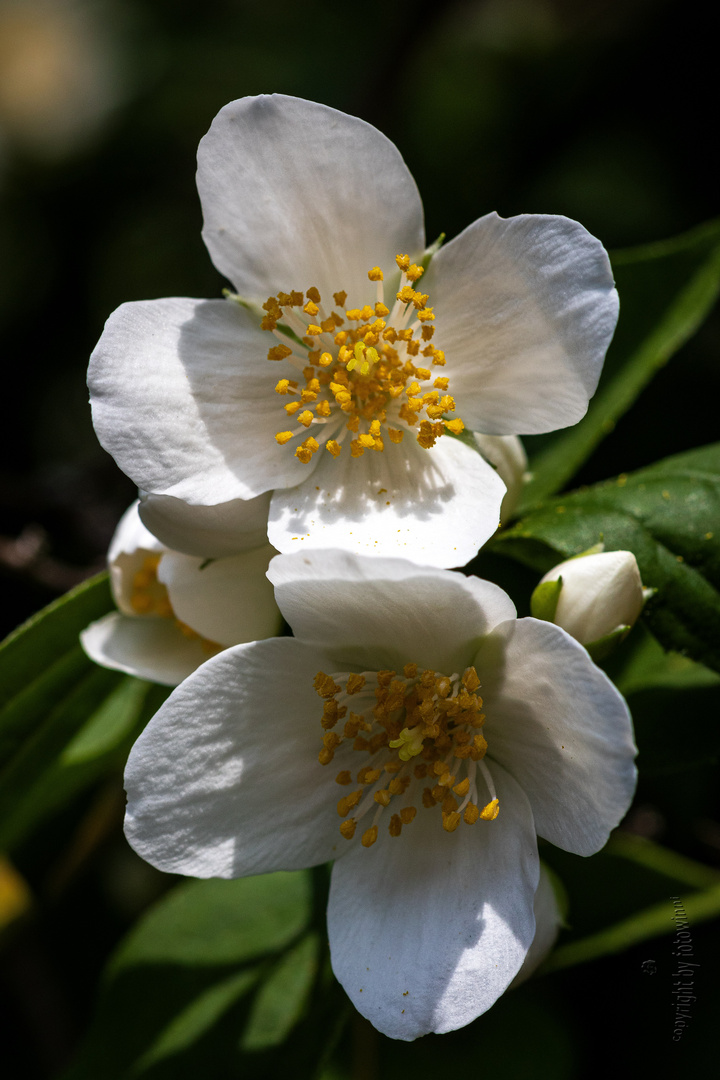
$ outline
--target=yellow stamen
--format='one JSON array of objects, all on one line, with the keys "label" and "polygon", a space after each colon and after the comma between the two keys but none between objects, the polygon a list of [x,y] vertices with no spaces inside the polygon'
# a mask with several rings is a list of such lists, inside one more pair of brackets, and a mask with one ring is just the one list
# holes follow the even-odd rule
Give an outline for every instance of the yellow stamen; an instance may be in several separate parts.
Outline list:
[{"label": "yellow stamen", "polygon": [[[457,434],[463,430],[462,420],[445,421],[444,416],[455,409],[454,399],[448,394],[449,379],[436,380],[434,390],[423,392],[420,384],[430,380],[430,369],[414,365],[420,349],[436,365],[445,365],[444,353],[431,344],[434,314],[427,295],[413,288],[423,273],[422,265],[411,263],[408,255],[397,255],[396,262],[403,274],[397,296],[405,310],[394,309],[400,323],[387,327],[385,320],[391,311],[383,301],[383,270],[373,266],[367,277],[378,286],[375,304],[345,309],[347,294],[343,291],[332,294],[335,303],[352,325],[343,330],[344,315],[334,310],[321,320],[320,293],[314,285],[304,294],[295,291],[270,297],[263,306],[267,314],[262,325],[278,334],[277,324],[285,317],[293,331],[308,348],[304,387],[287,377],[278,381],[275,388],[278,395],[297,393],[298,399],[283,406],[305,428],[317,423],[339,424],[343,412],[346,426],[358,436],[350,445],[351,456],[359,457],[368,449],[384,453],[386,441],[397,446],[403,439],[405,428],[392,424],[393,416],[415,430],[418,444],[430,450],[442,434]],[[274,360],[290,359],[297,368],[299,345],[281,342],[270,349],[267,356]],[[294,450],[298,459],[309,464],[313,455],[312,447],[305,444]],[[338,431],[331,429],[325,443],[333,457],[338,455],[340,443],[331,437]],[[408,322],[416,319],[422,324],[420,331]]]}]

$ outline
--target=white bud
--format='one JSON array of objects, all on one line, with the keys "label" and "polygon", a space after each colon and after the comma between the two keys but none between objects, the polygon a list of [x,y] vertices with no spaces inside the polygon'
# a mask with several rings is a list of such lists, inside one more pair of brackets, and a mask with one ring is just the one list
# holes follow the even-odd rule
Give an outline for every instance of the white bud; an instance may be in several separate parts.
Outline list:
[{"label": "white bud", "polygon": [[513,435],[499,436],[474,433],[476,443],[481,454],[495,469],[507,488],[501,507],[501,523],[505,524],[512,514],[517,504],[524,484],[528,476],[527,469],[528,462],[524,448],[519,438]]},{"label": "white bud", "polygon": [[595,548],[589,553],[564,561],[546,574],[533,594],[531,605],[533,616],[551,621],[560,626],[594,653],[593,646],[597,646],[598,658],[609,650],[603,648],[604,643],[611,646],[623,639],[639,616],[645,601],[652,591],[643,588],[635,555],[628,551],[599,552]]}]

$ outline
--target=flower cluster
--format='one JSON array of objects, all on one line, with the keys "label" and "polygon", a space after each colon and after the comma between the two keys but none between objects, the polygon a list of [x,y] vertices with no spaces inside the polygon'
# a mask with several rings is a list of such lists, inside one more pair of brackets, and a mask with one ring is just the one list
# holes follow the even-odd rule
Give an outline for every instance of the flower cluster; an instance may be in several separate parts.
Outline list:
[{"label": "flower cluster", "polygon": [[[126,773],[128,839],[144,858],[171,873],[232,877],[334,862],[327,916],[333,969],[357,1009],[385,1034],[406,1040],[463,1026],[488,1008],[512,982],[527,977],[551,947],[561,921],[552,888],[539,863],[537,836],[582,856],[598,851],[628,808],[635,782],[633,735],[626,704],[563,618],[572,572],[540,587],[538,617],[518,619],[513,602],[497,585],[447,568],[465,565],[512,512],[528,466],[518,435],[547,432],[579,421],[594,391],[617,316],[617,299],[605,250],[579,224],[559,216],[482,217],[447,245],[426,246],[418,191],[398,151],[376,128],[324,106],[278,95],[234,101],[220,112],[198,150],[198,182],[209,255],[234,286],[224,300],[169,299],[126,304],[111,316],[91,360],[89,380],[96,429],[102,442],[142,491],[123,521],[108,555],[118,611],[85,630],[84,646],[99,662],[177,686],[131,751]],[[635,620],[612,612],[610,634]],[[281,612],[294,636],[279,636]]]}]

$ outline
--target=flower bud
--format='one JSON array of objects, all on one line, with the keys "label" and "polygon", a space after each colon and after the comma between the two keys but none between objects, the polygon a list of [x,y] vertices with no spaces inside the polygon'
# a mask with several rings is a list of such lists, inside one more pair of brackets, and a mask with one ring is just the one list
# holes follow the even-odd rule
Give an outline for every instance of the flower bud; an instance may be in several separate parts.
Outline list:
[{"label": "flower bud", "polygon": [[604,551],[593,548],[589,552],[562,562],[544,576],[532,595],[531,610],[534,617],[554,622],[582,643],[596,660],[604,657],[626,636],[637,619],[646,600],[653,590],[643,588],[635,556],[629,551]]}]

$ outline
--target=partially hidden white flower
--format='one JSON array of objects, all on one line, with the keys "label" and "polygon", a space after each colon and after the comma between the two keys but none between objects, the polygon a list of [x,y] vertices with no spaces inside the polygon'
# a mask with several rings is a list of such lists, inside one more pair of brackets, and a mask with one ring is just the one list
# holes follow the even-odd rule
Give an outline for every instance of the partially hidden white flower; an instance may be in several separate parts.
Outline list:
[{"label": "partially hidden white flower", "polygon": [[[174,687],[211,656],[232,645],[278,634],[283,623],[266,575],[269,560],[276,552],[266,541],[250,545],[240,553],[219,558],[190,556],[164,546],[140,521],[137,501],[128,509],[119,524],[108,552],[111,587],[118,610],[89,625],[81,634],[81,642],[87,654],[98,664]],[[185,508],[162,507],[164,521],[173,520],[173,508],[181,517]]]},{"label": "partially hidden white flower", "polygon": [[618,302],[606,251],[579,223],[556,215],[484,216],[439,250],[425,248],[422,204],[413,179],[394,144],[369,124],[320,104],[274,94],[240,99],[222,108],[198,149],[198,187],[204,215],[203,237],[216,267],[231,280],[238,294],[226,300],[164,299],[124,304],[111,316],[91,359],[89,378],[95,427],[101,442],[143,491],[181,499],[192,507],[227,504],[272,490],[268,538],[279,551],[331,546],[366,554],[405,556],[435,566],[463,566],[497,528],[504,488],[499,476],[476,451],[470,432],[500,435],[546,432],[578,422],[594,392],[617,317]]},{"label": "partially hidden white flower", "polygon": [[481,454],[496,470],[498,475],[507,488],[502,501],[500,515],[501,523],[505,524],[512,516],[519,501],[523,487],[529,477],[527,456],[521,441],[517,436],[509,435],[503,436],[474,433],[475,442]]},{"label": "partially hidden white flower", "polygon": [[627,635],[641,613],[644,603],[654,590],[643,587],[636,559],[632,552],[621,550],[605,552],[599,544],[588,552],[564,561],[545,574],[532,596],[531,609],[534,616],[556,623],[589,649],[595,659],[600,659]]},{"label": "partially hidden white flower", "polygon": [[[136,743],[128,760],[126,834],[142,857],[164,870],[203,877],[236,877],[335,861],[327,912],[333,970],[358,1010],[386,1035],[406,1040],[463,1026],[490,1007],[521,970],[536,935],[534,908],[539,874],[537,835],[582,856],[598,851],[629,806],[635,783],[633,731],[624,699],[578,643],[557,626],[530,618],[518,619],[510,598],[493,583],[400,560],[368,559],[341,552],[310,551],[274,558],[269,569],[279,607],[297,635],[238,646],[208,661],[171,695]],[[526,971],[549,949],[559,921],[556,907],[542,894],[538,944]]]}]

